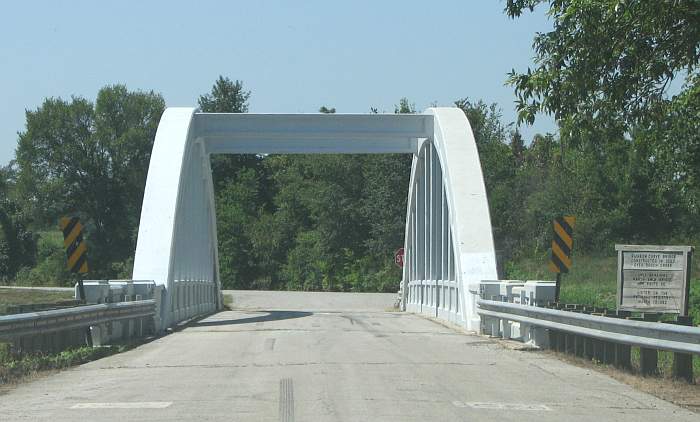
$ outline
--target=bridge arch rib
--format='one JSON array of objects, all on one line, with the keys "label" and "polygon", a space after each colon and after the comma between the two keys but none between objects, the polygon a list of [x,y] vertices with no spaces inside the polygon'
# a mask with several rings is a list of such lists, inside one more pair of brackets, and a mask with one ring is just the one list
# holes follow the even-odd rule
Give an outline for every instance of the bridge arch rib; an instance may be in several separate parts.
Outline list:
[{"label": "bridge arch rib", "polygon": [[200,313],[208,312],[221,307],[214,196],[209,157],[210,153],[412,153],[413,157],[405,233],[406,263],[402,282],[406,310],[414,312],[422,312],[475,329],[479,321],[468,285],[479,280],[496,278],[495,255],[488,206],[478,154],[471,129],[463,112],[455,108],[430,108],[424,114],[406,115],[246,114],[197,113],[191,108],[168,108],[162,116],[153,146],[144,197],[133,272],[133,279],[153,280],[163,288],[161,315],[163,326],[169,326]]},{"label": "bridge arch rib", "polygon": [[487,197],[476,143],[469,123],[462,110],[455,108],[433,108],[425,111],[434,117],[434,132],[432,137],[424,141],[414,156],[408,201],[405,238],[406,263],[403,275],[403,288],[406,310],[424,313],[465,326],[468,330],[477,330],[479,321],[473,295],[469,293],[469,286],[484,279],[497,279],[495,252]]}]

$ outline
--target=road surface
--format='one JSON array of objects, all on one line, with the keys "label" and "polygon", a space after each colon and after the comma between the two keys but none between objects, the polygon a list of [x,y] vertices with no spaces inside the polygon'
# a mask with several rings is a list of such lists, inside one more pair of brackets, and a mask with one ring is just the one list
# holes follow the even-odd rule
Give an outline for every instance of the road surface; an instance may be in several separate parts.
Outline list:
[{"label": "road surface", "polygon": [[233,302],[240,310],[221,312],[133,350],[25,383],[0,396],[0,421],[402,421],[658,421],[698,421],[698,416],[595,372],[570,365],[541,353],[510,350],[487,338],[465,334],[416,315],[387,312],[396,295],[241,292]]}]

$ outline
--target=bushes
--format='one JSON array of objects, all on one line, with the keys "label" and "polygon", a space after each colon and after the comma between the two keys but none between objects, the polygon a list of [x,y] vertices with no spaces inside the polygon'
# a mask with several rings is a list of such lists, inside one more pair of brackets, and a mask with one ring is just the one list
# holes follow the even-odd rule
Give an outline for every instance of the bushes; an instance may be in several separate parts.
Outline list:
[{"label": "bushes", "polygon": [[24,267],[19,270],[15,278],[15,284],[25,286],[73,286],[77,280],[76,276],[70,273],[66,268],[66,257],[63,245],[63,240],[61,232],[56,231],[54,232],[43,232],[39,234],[37,245],[37,264],[33,267]]}]

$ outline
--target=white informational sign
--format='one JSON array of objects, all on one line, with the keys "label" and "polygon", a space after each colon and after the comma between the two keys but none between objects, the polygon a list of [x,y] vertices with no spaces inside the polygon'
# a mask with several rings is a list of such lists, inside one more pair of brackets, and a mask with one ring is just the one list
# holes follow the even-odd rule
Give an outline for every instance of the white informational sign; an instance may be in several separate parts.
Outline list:
[{"label": "white informational sign", "polygon": [[689,246],[624,245],[615,245],[618,253],[618,270],[617,309],[639,312],[650,312],[686,314],[688,297],[690,260],[693,248]]}]

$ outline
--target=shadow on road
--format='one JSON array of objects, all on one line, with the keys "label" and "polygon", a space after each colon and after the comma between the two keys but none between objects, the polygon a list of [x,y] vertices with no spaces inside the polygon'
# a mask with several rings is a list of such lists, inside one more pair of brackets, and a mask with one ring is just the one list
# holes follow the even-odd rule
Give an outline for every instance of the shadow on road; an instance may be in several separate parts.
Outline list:
[{"label": "shadow on road", "polygon": [[245,318],[237,319],[202,321],[197,322],[190,325],[192,327],[221,326],[229,325],[246,324],[260,322],[266,322],[300,318],[309,316],[313,314],[312,312],[294,311],[259,311],[267,313],[264,315],[259,315]]}]

